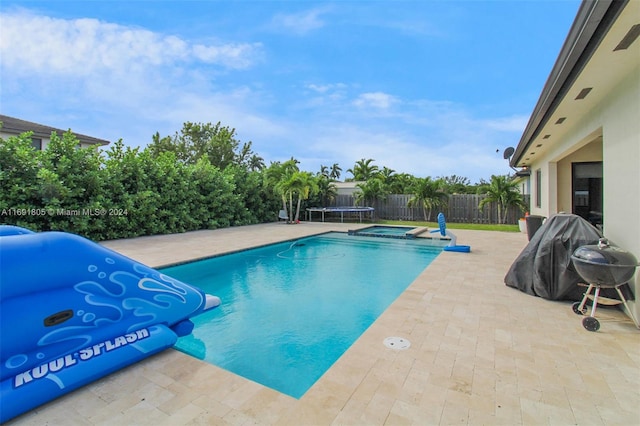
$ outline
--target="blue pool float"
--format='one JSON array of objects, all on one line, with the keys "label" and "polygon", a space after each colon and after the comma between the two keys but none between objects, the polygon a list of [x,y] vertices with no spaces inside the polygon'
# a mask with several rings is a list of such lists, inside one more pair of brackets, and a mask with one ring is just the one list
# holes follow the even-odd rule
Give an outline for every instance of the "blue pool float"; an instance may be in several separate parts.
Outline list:
[{"label": "blue pool float", "polygon": [[219,306],[221,300],[79,236],[61,232],[37,233],[18,227],[0,224],[0,424],[44,403],[174,345],[178,338],[192,332],[193,324],[188,318]]},{"label": "blue pool float", "polygon": [[446,223],[445,218],[443,213],[439,213],[437,217],[439,228],[440,229],[436,230],[430,231],[431,233],[440,232],[441,235],[450,238],[450,241],[448,245],[444,247],[443,251],[460,252],[469,253],[471,250],[470,246],[466,245],[456,245],[457,237],[452,232],[446,229]]}]

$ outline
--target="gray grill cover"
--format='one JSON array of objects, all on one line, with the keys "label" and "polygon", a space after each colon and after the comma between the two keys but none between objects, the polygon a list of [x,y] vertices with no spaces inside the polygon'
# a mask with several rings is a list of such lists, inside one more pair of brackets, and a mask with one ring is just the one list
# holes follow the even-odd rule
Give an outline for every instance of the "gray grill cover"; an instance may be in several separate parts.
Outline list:
[{"label": "gray grill cover", "polygon": [[[514,262],[505,277],[505,284],[510,287],[516,288],[526,293],[551,300],[569,300],[576,301],[581,300],[586,289],[576,284],[586,282],[575,270],[571,260],[572,253],[581,245],[596,244],[603,235],[600,231],[584,219],[576,215],[564,214],[558,214],[551,217],[540,227]],[[615,297],[615,289],[603,289],[602,295],[608,297],[606,290],[614,290],[611,296]]]}]

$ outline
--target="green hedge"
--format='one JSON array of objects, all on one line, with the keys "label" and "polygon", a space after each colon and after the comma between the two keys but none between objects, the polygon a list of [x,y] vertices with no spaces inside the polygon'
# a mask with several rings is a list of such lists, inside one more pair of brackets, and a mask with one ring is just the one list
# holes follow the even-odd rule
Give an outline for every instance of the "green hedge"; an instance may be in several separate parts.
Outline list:
[{"label": "green hedge", "polygon": [[30,133],[0,140],[0,223],[17,225],[36,231],[59,230],[75,233],[97,241],[148,235],[174,233],[203,229],[212,229],[272,221],[279,208],[280,200],[265,184],[261,172],[248,170],[240,165],[230,165],[223,170],[210,164],[205,156],[193,165],[178,161],[174,153],[166,152],[155,154],[146,149],[125,147],[120,140],[102,154],[91,148],[78,148],[79,142],[72,133],[68,132],[61,137],[53,134],[47,149],[40,151],[32,147]]}]

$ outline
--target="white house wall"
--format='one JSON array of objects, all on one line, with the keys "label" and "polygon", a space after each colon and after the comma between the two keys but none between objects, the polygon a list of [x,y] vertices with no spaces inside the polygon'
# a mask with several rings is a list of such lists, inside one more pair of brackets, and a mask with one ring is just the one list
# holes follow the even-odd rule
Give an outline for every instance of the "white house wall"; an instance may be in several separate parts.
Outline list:
[{"label": "white house wall", "polygon": [[[559,212],[557,205],[557,187],[556,183],[557,175],[557,163],[552,161],[540,162],[531,163],[531,189],[530,214],[548,217]],[[538,169],[541,173],[541,183],[542,191],[540,191],[541,199],[539,208],[536,204],[538,191],[537,175]]]},{"label": "white house wall", "polygon": [[[604,215],[605,235],[622,248],[631,252],[640,258],[640,66],[611,95],[603,111],[603,118],[606,123],[603,127],[604,187]],[[635,291],[636,299],[640,299],[640,275],[636,269],[635,282]],[[640,318],[640,300],[637,301],[634,305],[635,318]]]},{"label": "white house wall", "polygon": [[[572,125],[559,141],[555,141],[553,148],[546,156],[531,164],[532,197],[531,213],[548,217],[561,211],[571,212],[571,162],[603,161],[603,207],[605,236],[617,245],[640,258],[640,66],[618,84],[594,109],[581,116],[580,120]],[[542,205],[539,209],[535,207],[535,172],[542,169]],[[634,280],[634,291],[636,298],[640,299],[640,272],[636,274]],[[640,318],[640,300],[633,307],[636,318]],[[601,150],[599,139],[602,133]]]},{"label": "white house wall", "polygon": [[603,126],[604,188],[605,230],[612,240],[619,241],[625,241],[624,247],[633,247],[636,254],[640,257],[640,67],[634,75],[625,81],[611,97],[611,102],[604,115],[607,125]]}]

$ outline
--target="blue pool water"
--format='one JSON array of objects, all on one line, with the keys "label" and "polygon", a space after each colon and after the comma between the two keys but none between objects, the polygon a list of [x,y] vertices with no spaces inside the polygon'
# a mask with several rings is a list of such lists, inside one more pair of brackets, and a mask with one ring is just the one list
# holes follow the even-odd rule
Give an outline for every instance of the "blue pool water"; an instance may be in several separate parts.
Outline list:
[{"label": "blue pool water", "polygon": [[166,268],[162,272],[220,297],[223,303],[219,308],[192,318],[196,325],[192,334],[179,339],[176,346],[179,350],[296,398],[300,398],[376,319],[408,286],[442,250],[442,245],[436,241],[417,239],[413,240],[350,236],[342,233],[329,233],[292,242],[286,242]]},{"label": "blue pool water", "polygon": [[376,225],[365,228],[353,231],[349,231],[350,235],[365,236],[381,237],[402,238],[406,238],[409,231],[416,229],[415,227],[391,226],[384,226]]}]

